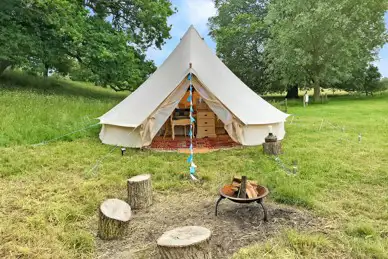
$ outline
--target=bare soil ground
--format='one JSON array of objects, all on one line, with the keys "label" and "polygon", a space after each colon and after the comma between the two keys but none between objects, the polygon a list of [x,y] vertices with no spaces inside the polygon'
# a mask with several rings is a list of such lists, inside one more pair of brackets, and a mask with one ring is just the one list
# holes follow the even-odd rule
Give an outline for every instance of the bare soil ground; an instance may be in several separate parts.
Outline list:
[{"label": "bare soil ground", "polygon": [[181,197],[161,195],[155,196],[154,205],[147,210],[134,212],[127,236],[121,240],[115,241],[103,241],[97,238],[97,258],[158,258],[156,241],[164,232],[177,227],[192,225],[208,227],[212,232],[211,244],[214,258],[229,258],[242,247],[258,242],[263,242],[279,233],[286,228],[292,228],[300,230],[318,227],[323,223],[323,219],[315,218],[308,212],[289,207],[267,202],[265,204],[268,210],[269,222],[262,221],[263,211],[257,203],[245,204],[237,204],[225,199],[220,203],[218,217],[215,216],[215,203],[218,197],[199,196],[193,193],[185,193]]}]

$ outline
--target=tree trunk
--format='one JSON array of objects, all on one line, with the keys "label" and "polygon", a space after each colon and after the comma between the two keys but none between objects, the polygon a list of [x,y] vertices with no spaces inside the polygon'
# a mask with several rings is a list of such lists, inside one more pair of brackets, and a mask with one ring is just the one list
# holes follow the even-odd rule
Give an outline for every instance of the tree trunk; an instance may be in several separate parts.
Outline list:
[{"label": "tree trunk", "polygon": [[129,205],[125,202],[121,200],[117,199],[108,199],[102,203],[99,209],[99,215],[98,236],[102,239],[109,240],[119,238],[124,236],[126,232],[129,222],[131,218],[131,209]]},{"label": "tree trunk", "polygon": [[43,75],[46,79],[48,76],[49,70],[49,66],[45,64],[45,67]]},{"label": "tree trunk", "polygon": [[317,82],[314,86],[314,100],[315,102],[319,102],[320,96],[320,87],[318,83]]},{"label": "tree trunk", "polygon": [[287,93],[286,98],[289,99],[297,99],[299,98],[298,91],[298,86],[294,86],[292,87],[288,89],[287,88]]},{"label": "tree trunk", "polygon": [[176,229],[166,232],[157,240],[157,244],[159,253],[161,259],[194,259],[192,258],[201,259],[212,259],[210,243],[211,231],[203,227],[193,226],[188,226],[186,227],[176,228]]},{"label": "tree trunk", "polygon": [[10,66],[12,65],[12,62],[7,60],[0,60],[0,75]]},{"label": "tree trunk", "polygon": [[151,175],[149,174],[145,174],[143,175],[139,175],[131,178],[127,180],[128,202],[132,209],[143,209],[149,207],[152,203],[152,192]]}]

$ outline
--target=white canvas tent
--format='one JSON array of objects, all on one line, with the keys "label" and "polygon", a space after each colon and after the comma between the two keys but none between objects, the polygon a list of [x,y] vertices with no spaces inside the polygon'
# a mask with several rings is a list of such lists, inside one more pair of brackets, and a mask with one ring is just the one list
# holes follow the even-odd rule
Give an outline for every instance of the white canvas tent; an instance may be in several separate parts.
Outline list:
[{"label": "white canvas tent", "polygon": [[268,125],[272,126],[274,134],[281,140],[285,134],[284,123],[288,115],[277,109],[257,95],[228,69],[206,44],[194,27],[192,25],[185,34],[175,49],[160,67],[134,92],[116,106],[99,118],[103,128],[100,133],[100,138],[103,143],[128,147],[142,147],[150,145],[152,140],[177,106],[189,87],[188,74],[193,73],[193,86],[207,104],[224,124],[226,131],[233,140],[243,145],[261,145],[268,134]]}]

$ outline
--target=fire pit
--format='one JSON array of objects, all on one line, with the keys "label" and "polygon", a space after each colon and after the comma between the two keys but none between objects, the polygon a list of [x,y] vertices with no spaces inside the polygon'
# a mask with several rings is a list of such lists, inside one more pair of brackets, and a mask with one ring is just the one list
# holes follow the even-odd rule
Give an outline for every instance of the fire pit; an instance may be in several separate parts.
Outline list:
[{"label": "fire pit", "polygon": [[[268,190],[265,186],[255,184],[254,182],[246,181],[246,177],[243,176],[241,179],[235,177],[232,184],[226,185],[221,188],[219,192],[220,196],[216,203],[215,216],[217,216],[218,212],[218,206],[220,202],[224,199],[228,199],[233,202],[240,203],[249,203],[256,202],[261,205],[264,212],[264,216],[263,220],[268,222],[267,211],[263,203],[264,198],[269,194]],[[242,189],[246,190],[246,192],[241,192]]]}]

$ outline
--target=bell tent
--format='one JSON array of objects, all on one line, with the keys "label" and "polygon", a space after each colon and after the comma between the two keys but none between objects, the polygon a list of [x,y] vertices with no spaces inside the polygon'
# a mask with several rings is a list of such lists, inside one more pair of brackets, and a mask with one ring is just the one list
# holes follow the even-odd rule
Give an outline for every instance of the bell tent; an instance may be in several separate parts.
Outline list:
[{"label": "bell tent", "polygon": [[[106,144],[140,148],[151,144],[156,135],[160,135],[162,130],[168,131],[167,123],[173,123],[172,117],[177,108],[181,107],[191,83],[195,92],[196,129],[197,133],[212,132],[208,137],[212,137],[215,133],[207,125],[214,125],[208,118],[213,118],[210,113],[199,113],[200,108],[206,106],[208,110],[212,112],[215,120],[222,124],[223,130],[233,141],[245,146],[252,146],[262,144],[269,131],[269,126],[272,126],[272,132],[281,140],[285,135],[284,123],[288,115],[279,110],[260,97],[241,81],[211,50],[192,25],[185,34],[175,49],[159,68],[135,91],[116,106],[99,118],[102,128],[100,134],[101,141]],[[209,115],[205,122],[201,114]],[[187,79],[189,74],[193,76],[191,81]]]}]

